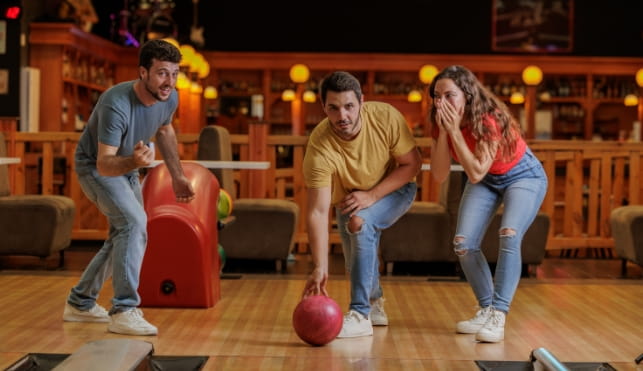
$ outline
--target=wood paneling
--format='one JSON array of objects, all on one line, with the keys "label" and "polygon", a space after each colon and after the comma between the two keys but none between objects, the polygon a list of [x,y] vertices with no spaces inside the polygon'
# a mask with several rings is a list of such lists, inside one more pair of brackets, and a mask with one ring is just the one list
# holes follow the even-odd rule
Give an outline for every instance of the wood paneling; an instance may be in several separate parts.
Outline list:
[{"label": "wood paneling", "polygon": [[[530,146],[545,168],[549,181],[548,190],[541,209],[552,219],[547,249],[600,248],[609,248],[613,246],[609,222],[610,211],[624,203],[639,204],[643,198],[643,185],[639,181],[642,167],[643,145],[639,143],[569,141],[533,141]],[[249,182],[250,170],[236,171],[235,179],[240,182],[239,197],[251,197],[255,195],[291,199],[300,206],[300,215],[305,215],[306,205],[306,191],[301,171],[307,138],[303,136],[260,136],[265,143],[263,151],[250,150],[249,135],[231,135],[232,145],[239,150],[241,160],[251,160],[250,155],[259,153],[271,163],[271,171],[263,171],[259,182]],[[69,187],[65,193],[74,199],[78,206],[73,235],[73,239],[104,239],[107,231],[106,219],[84,196],[78,184],[73,167],[73,153],[79,137],[79,133],[27,133],[15,132],[8,135],[9,157],[29,158],[25,150],[37,143],[44,151],[31,154],[42,157],[43,169],[40,181],[44,193],[53,190],[53,161],[55,156],[64,156],[70,166],[66,175],[66,181]],[[440,187],[426,170],[418,179],[420,186],[418,199],[424,201],[437,201]],[[178,134],[180,158],[184,160],[196,159],[198,134]],[[14,181],[14,194],[24,194],[27,181],[25,161],[9,167]],[[291,147],[293,152],[292,167],[278,168],[274,154],[279,146]],[[304,252],[307,242],[305,218],[301,217],[296,240]],[[417,142],[425,156],[424,161],[431,162],[427,155],[431,140],[419,137]],[[335,235],[331,241],[338,241]]]}]

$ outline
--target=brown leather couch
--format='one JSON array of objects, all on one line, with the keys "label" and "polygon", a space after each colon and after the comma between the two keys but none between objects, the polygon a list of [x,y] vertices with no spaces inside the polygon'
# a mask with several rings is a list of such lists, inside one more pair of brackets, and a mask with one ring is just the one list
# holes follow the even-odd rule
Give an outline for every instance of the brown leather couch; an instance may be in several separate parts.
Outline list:
[{"label": "brown leather couch", "polygon": [[441,262],[456,263],[457,259],[451,243],[456,222],[458,206],[462,189],[462,172],[452,172],[447,180],[441,185],[439,202],[415,201],[407,212],[397,222],[387,229],[383,230],[380,239],[380,251],[382,259],[386,267],[387,274],[393,274],[393,266],[395,262]]},{"label": "brown leather couch", "polygon": [[[550,225],[550,218],[545,212],[539,212],[531,225],[524,235],[521,248],[522,252],[523,275],[535,276],[536,272],[536,267],[541,264],[546,254],[546,247]],[[498,235],[500,227],[502,213],[500,210],[490,224],[481,245],[483,253],[489,263],[497,263],[499,247],[499,237]]]},{"label": "brown leather couch", "polygon": [[[56,195],[10,195],[8,165],[0,165],[0,237],[0,255],[14,255],[35,256],[44,259],[55,253],[60,255],[59,266],[64,265],[64,249],[70,246],[72,229],[75,212],[75,203],[70,197]],[[0,132],[0,157],[7,156],[5,137]]]},{"label": "brown leather couch", "polygon": [[630,261],[640,266],[643,266],[643,205],[628,205],[614,208],[610,215],[610,222],[615,243],[615,250],[617,254],[622,260],[622,276],[627,278],[627,262]]}]

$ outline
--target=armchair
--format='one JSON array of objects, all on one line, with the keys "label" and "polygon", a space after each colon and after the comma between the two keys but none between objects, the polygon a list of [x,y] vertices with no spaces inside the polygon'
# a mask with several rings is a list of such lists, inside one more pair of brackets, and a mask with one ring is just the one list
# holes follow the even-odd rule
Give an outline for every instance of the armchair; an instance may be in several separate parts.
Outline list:
[{"label": "armchair", "polygon": [[[8,165],[0,165],[0,236],[0,255],[18,255],[35,256],[44,259],[55,253],[59,252],[59,267],[64,266],[64,250],[71,244],[71,235],[75,210],[74,201],[69,197],[57,195],[10,195]],[[4,135],[0,132],[0,157],[6,156],[6,144]]]},{"label": "armchair", "polygon": [[[285,271],[287,259],[294,245],[294,240],[299,214],[299,207],[295,202],[280,199],[236,198],[236,194],[232,169],[211,169],[221,185],[234,199],[232,215],[235,219],[232,223],[228,223],[219,233],[219,241],[224,249],[228,259],[241,259],[274,260],[276,264],[276,271]],[[232,152],[229,132],[225,127],[211,125],[202,129],[199,136],[197,160],[217,160],[228,161],[232,160]]]},{"label": "armchair", "polygon": [[393,225],[381,233],[380,248],[382,259],[386,266],[386,274],[392,274],[394,262],[442,262],[453,263],[457,262],[457,257],[453,251],[452,240],[455,229],[458,207],[463,185],[463,174],[459,172],[452,172],[446,181],[441,185],[439,202],[414,201],[409,211],[405,214]]},{"label": "armchair", "polygon": [[622,262],[621,269],[621,273],[623,277],[627,277],[627,262],[630,261],[638,265],[643,267],[643,205],[627,205],[614,208],[610,215],[610,221],[614,240],[615,251]]}]

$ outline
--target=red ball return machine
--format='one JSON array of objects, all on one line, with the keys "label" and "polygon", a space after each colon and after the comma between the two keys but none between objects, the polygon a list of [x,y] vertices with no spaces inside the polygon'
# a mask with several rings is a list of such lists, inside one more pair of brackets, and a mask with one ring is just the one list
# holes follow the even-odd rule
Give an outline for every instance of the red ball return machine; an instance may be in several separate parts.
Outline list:
[{"label": "red ball return machine", "polygon": [[217,211],[217,203],[219,195],[219,184],[216,178],[208,169],[196,163],[182,162],[185,174],[191,182],[196,195],[190,203],[178,203],[172,187],[170,173],[164,163],[150,169],[144,179],[142,186],[144,205],[148,218],[147,228],[148,234],[148,242],[142,266],[139,289],[142,306],[163,307],[213,307],[220,298]]}]

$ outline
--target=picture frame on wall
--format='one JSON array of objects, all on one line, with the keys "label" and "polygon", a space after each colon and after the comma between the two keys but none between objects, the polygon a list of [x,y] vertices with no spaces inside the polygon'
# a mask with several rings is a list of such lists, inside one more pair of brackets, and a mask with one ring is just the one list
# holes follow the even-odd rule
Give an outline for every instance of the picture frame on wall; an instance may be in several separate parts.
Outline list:
[{"label": "picture frame on wall", "polygon": [[573,30],[574,0],[492,0],[492,50],[498,52],[543,53],[569,53],[573,51]]}]

